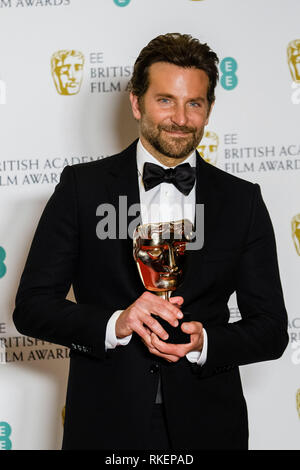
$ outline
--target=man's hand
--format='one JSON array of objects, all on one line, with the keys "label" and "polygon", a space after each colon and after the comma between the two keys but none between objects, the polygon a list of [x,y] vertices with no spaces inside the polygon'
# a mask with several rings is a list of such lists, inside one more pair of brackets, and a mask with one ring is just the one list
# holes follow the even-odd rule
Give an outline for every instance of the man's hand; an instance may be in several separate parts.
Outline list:
[{"label": "man's hand", "polygon": [[148,348],[152,346],[151,337],[152,332],[157,338],[168,339],[168,334],[167,333],[160,324],[151,314],[154,314],[159,316],[175,327],[178,326],[178,319],[184,317],[178,306],[182,305],[183,301],[184,301],[182,297],[171,297],[169,301],[147,291],[142,294],[134,303],[121,313],[116,323],[116,334],[117,338],[123,338],[135,332],[140,336]]},{"label": "man's hand", "polygon": [[181,328],[184,333],[190,334],[191,339],[190,343],[182,344],[174,344],[166,343],[160,340],[156,334],[152,332],[150,335],[151,341],[151,345],[146,344],[149,350],[149,352],[153,354],[163,358],[170,362],[177,362],[180,358],[184,357],[188,353],[192,351],[202,351],[203,343],[203,326],[200,322],[193,321],[182,323]]}]

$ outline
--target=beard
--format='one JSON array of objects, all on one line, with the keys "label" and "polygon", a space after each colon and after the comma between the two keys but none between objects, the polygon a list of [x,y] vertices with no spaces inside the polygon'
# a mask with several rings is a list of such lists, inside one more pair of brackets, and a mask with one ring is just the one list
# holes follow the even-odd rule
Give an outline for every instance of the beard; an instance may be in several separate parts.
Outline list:
[{"label": "beard", "polygon": [[[186,126],[179,126],[175,124],[170,125],[162,124],[154,125],[152,121],[148,120],[145,115],[143,115],[140,122],[140,130],[143,137],[151,144],[154,149],[163,155],[171,158],[180,159],[184,158],[191,154],[198,146],[204,134],[204,128],[199,129]],[[168,132],[181,132],[183,136],[173,136]]]}]

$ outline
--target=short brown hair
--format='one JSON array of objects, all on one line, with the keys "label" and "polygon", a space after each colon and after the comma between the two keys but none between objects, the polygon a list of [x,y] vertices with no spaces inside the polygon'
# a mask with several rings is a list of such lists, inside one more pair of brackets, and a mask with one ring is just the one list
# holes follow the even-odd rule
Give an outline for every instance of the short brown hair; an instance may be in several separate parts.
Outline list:
[{"label": "short brown hair", "polygon": [[207,75],[209,79],[207,97],[210,107],[215,99],[214,91],[219,77],[218,69],[217,65],[219,60],[215,52],[213,52],[207,44],[203,44],[197,39],[187,34],[173,33],[169,33],[164,35],[160,35],[149,42],[149,44],[142,49],[135,63],[132,77],[129,83],[129,90],[140,99],[147,90],[149,85],[149,68],[153,63],[162,62],[167,62],[185,68],[195,68],[203,70]]}]

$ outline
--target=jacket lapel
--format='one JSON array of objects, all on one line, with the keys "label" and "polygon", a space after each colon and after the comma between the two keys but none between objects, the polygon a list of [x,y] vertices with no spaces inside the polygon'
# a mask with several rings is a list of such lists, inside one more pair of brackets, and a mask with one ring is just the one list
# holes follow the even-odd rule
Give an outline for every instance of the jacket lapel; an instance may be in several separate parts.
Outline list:
[{"label": "jacket lapel", "polygon": [[136,148],[137,140],[116,157],[112,157],[111,165],[108,170],[106,183],[107,187],[107,190],[111,200],[116,208],[121,207],[119,197],[122,196],[126,196],[128,207],[133,204],[140,204],[138,181],[138,176],[136,160]]},{"label": "jacket lapel", "polygon": [[116,214],[116,232],[117,238],[114,250],[115,259],[118,260],[117,265],[117,269],[122,272],[123,279],[129,294],[136,298],[144,289],[141,281],[139,278],[138,271],[133,256],[133,244],[132,237],[134,229],[140,222],[140,202],[138,182],[138,174],[136,160],[136,148],[137,140],[116,157],[112,157],[111,164],[106,176],[106,188],[110,203],[115,208]]}]

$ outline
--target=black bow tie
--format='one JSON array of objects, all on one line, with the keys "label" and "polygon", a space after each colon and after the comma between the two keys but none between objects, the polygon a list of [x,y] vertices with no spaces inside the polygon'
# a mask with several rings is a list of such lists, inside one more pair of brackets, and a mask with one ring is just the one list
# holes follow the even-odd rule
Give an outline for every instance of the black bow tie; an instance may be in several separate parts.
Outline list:
[{"label": "black bow tie", "polygon": [[174,185],[177,189],[185,195],[189,194],[194,185],[196,174],[195,168],[191,167],[189,163],[180,164],[174,168],[165,169],[158,165],[151,163],[147,162],[144,164],[143,175],[143,181],[146,192],[163,182],[175,184]]}]

